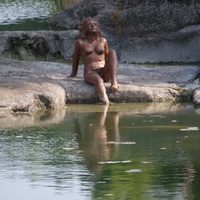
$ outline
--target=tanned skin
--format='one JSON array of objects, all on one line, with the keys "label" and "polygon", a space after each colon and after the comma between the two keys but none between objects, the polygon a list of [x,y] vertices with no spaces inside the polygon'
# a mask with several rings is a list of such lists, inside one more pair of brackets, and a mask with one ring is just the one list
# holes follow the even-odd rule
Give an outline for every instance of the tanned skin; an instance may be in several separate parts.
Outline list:
[{"label": "tanned skin", "polygon": [[94,85],[98,96],[101,102],[107,104],[109,103],[109,101],[104,83],[105,82],[111,81],[111,90],[118,90],[117,74],[118,66],[118,62],[115,50],[109,50],[107,40],[103,36],[101,32],[97,21],[91,18],[87,18],[83,22],[81,30],[80,28],[80,33],[76,40],[73,57],[72,68],[72,72],[68,77],[74,77],[77,75],[80,58],[82,60],[84,67],[84,80],[88,83]]}]

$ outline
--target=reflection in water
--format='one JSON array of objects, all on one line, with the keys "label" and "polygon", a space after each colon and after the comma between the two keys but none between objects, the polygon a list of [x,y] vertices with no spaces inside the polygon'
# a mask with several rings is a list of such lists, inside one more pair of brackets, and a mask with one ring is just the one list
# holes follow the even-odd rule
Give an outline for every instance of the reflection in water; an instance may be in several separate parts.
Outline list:
[{"label": "reflection in water", "polygon": [[112,114],[109,116],[107,116],[108,105],[103,105],[98,107],[102,107],[102,111],[101,111],[97,113],[88,113],[84,114],[84,119],[82,115],[80,119],[80,113],[79,113],[74,116],[73,115],[73,120],[75,131],[74,129],[77,139],[78,143],[80,144],[80,148],[83,152],[83,156],[87,165],[88,169],[90,170],[97,175],[100,171],[98,163],[109,159],[110,153],[110,151],[108,143],[108,134],[106,124],[106,120],[110,120],[109,123],[112,127],[113,132],[112,135],[115,141],[119,141],[119,129],[118,125],[119,119],[118,113]]},{"label": "reflection in water", "polygon": [[[22,200],[29,199],[55,199],[59,200],[68,198],[78,200],[82,199],[82,196],[86,196],[90,194],[90,175],[82,163],[82,157],[81,157],[74,137],[70,133],[70,125],[66,128],[67,121],[64,120],[66,110],[55,110],[55,111],[41,115],[37,115],[31,116],[25,115],[21,122],[19,116],[14,116],[7,120],[8,124],[5,124],[5,119],[0,120],[4,127],[1,126],[0,133],[0,167],[1,171],[0,178],[0,183],[1,189],[0,193],[1,199],[7,200],[14,199],[18,199]],[[82,184],[86,181],[86,185]]]},{"label": "reflection in water", "polygon": [[64,118],[66,114],[66,109],[59,109],[55,110],[49,111],[35,113],[31,114],[33,113],[22,114],[24,113],[11,114],[7,116],[2,117],[1,115],[0,119],[0,128],[18,128],[36,126],[44,126],[49,124],[53,124],[60,123]]},{"label": "reflection in water", "polygon": [[[1,188],[0,195],[4,200],[17,199],[53,199],[60,200],[69,199],[86,200],[108,199],[119,200],[123,199],[156,200],[166,199],[173,200],[192,199],[196,200],[200,198],[200,161],[199,157],[200,145],[199,116],[190,105],[154,104],[115,104],[107,106],[103,105],[68,105],[67,110],[35,117],[31,116],[25,116],[26,121],[15,118],[0,119],[0,184]],[[5,122],[10,121],[10,128]]]}]

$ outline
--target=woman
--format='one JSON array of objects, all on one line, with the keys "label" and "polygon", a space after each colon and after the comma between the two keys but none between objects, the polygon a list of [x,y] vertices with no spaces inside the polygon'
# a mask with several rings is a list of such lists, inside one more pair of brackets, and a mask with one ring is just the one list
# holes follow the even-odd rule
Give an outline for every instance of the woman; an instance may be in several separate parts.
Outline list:
[{"label": "woman", "polygon": [[104,84],[104,82],[107,82],[111,80],[111,90],[118,90],[117,74],[118,64],[117,58],[116,54],[114,50],[109,50],[107,40],[103,36],[101,32],[97,21],[91,18],[86,18],[83,22],[81,29],[76,41],[75,46],[72,65],[72,71],[70,77],[75,77],[77,74],[80,57],[84,65],[84,79],[86,82],[94,85],[96,89],[97,94],[101,102],[107,104],[109,103],[109,101]]}]

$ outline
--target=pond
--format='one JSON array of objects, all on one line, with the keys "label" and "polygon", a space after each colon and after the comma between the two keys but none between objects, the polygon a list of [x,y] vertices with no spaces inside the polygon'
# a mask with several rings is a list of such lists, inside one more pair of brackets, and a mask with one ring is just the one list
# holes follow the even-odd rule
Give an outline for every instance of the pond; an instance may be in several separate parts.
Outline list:
[{"label": "pond", "polygon": [[49,30],[51,29],[51,25],[50,25],[52,17],[58,12],[61,10],[74,4],[78,0],[0,0],[0,31],[22,31],[43,30]]},{"label": "pond", "polygon": [[[36,200],[64,200],[68,199],[79,200],[164,200],[200,200],[200,160],[199,156],[200,148],[200,112],[194,109],[192,105],[188,104],[152,103],[140,104],[112,104],[108,107],[103,105],[69,105],[66,109],[35,115],[21,114],[0,118],[0,194],[1,200]],[[0,0],[0,31],[28,30],[51,30],[50,22],[54,14],[65,7],[72,5],[76,0]]]},{"label": "pond", "polygon": [[66,109],[35,115],[16,115],[12,117],[0,118],[0,184],[1,188],[0,195],[3,200],[19,199],[24,200],[45,200],[64,200],[68,199],[79,200],[94,200],[103,199],[120,200],[124,199],[149,200],[181,200],[185,199],[194,200],[200,199],[200,159],[199,155],[200,149],[200,113],[189,104],[151,103],[139,103],[137,104],[113,104],[109,106],[99,105],[69,105]]}]

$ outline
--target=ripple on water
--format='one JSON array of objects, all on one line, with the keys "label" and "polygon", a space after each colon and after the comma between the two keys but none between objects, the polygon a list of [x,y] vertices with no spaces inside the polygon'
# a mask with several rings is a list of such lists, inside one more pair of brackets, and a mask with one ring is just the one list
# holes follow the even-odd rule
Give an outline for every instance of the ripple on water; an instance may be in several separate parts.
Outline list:
[{"label": "ripple on water", "polygon": [[1,1],[0,4],[0,24],[5,24],[3,25],[14,23],[18,23],[22,20],[27,19],[41,18],[45,18],[50,17],[51,7],[50,2],[47,0],[40,1],[30,0],[17,0],[13,1]]}]

